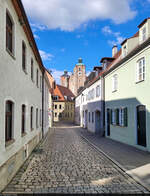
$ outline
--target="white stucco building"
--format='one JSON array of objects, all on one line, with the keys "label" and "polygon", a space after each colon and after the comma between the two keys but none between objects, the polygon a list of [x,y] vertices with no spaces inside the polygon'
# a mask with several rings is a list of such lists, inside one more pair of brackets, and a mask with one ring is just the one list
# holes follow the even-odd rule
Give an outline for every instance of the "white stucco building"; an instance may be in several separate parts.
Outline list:
[{"label": "white stucco building", "polygon": [[102,136],[104,133],[104,128],[103,130],[104,125],[103,112],[104,105],[103,96],[104,96],[103,91],[103,79],[104,78],[100,77],[100,72],[95,78],[85,85],[84,89],[82,90],[76,98],[75,101],[75,123],[83,127],[88,129],[89,131],[100,134]]},{"label": "white stucco building", "polygon": [[45,71],[31,30],[23,7],[21,1],[17,0],[0,0],[0,36],[1,40],[0,49],[0,111],[0,119],[0,191],[6,186],[29,155],[42,138],[42,133],[45,134],[48,130],[49,126],[48,122],[49,94],[49,85],[44,75]]}]

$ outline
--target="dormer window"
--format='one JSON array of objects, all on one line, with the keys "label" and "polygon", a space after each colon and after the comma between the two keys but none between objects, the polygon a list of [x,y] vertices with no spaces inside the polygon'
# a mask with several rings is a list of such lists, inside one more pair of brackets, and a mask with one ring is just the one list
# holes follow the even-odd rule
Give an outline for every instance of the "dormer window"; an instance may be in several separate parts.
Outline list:
[{"label": "dormer window", "polygon": [[126,44],[123,48],[123,56],[125,57],[127,54],[127,48]]},{"label": "dormer window", "polygon": [[145,41],[146,39],[146,28],[145,26],[142,30],[142,41]]}]

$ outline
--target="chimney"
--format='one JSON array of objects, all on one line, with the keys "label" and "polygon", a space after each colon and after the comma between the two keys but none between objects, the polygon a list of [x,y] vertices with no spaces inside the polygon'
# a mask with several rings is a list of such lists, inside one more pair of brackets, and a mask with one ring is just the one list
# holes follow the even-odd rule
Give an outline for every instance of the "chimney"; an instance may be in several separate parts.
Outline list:
[{"label": "chimney", "polygon": [[112,48],[112,56],[113,58],[118,51],[117,45],[114,45]]}]

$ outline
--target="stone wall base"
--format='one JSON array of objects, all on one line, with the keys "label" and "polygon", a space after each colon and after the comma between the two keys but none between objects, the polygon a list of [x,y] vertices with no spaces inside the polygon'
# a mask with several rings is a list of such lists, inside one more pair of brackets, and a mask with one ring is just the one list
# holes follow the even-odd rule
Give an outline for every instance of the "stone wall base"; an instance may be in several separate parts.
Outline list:
[{"label": "stone wall base", "polygon": [[10,158],[1,166],[0,167],[0,192],[7,186],[12,179],[23,164],[26,160],[37,145],[40,141],[42,138],[42,134],[41,132],[38,134],[25,145],[16,153]]}]

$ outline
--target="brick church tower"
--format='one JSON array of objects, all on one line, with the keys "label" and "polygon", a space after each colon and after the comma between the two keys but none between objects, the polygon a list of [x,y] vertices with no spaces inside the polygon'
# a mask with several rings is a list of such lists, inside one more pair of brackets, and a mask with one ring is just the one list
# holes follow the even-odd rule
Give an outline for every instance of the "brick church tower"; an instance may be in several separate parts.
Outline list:
[{"label": "brick church tower", "polygon": [[61,86],[63,86],[67,88],[69,88],[69,80],[70,76],[69,76],[67,71],[64,71],[64,73],[61,77],[60,80]]},{"label": "brick church tower", "polygon": [[69,87],[76,96],[79,88],[84,86],[84,83],[86,79],[86,75],[85,64],[84,66],[82,58],[79,58],[78,61],[79,62],[75,65],[73,73],[73,76],[70,76],[70,81],[72,77],[72,81],[69,82]]},{"label": "brick church tower", "polygon": [[64,74],[61,76],[60,81],[61,86],[63,86],[70,89],[75,96],[77,96],[78,92],[78,90],[79,88],[84,86],[84,83],[86,79],[86,70],[85,70],[86,68],[84,64],[83,65],[83,61],[81,57],[80,59],[79,57],[78,62],[75,66],[72,74],[69,76],[67,71],[64,71]]}]

